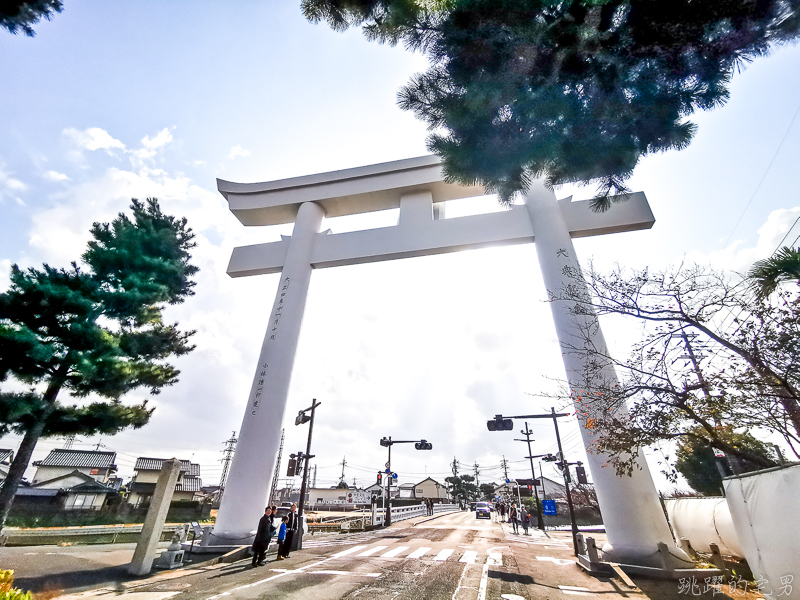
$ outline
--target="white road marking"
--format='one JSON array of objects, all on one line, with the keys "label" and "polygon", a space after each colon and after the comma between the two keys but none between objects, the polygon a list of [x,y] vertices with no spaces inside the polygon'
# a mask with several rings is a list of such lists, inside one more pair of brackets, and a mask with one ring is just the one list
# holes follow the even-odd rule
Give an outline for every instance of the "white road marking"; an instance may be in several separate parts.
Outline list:
[{"label": "white road marking", "polygon": [[405,546],[399,546],[381,555],[381,558],[390,558],[395,557],[401,553],[410,548]]},{"label": "white road marking", "polygon": [[463,555],[459,561],[464,563],[471,564],[475,563],[477,556],[477,551],[466,551]]},{"label": "white road marking", "polygon": [[320,571],[315,571],[309,572],[309,574],[324,575],[345,575],[367,577],[377,578],[381,576],[381,573],[364,573],[347,571],[333,570],[322,570]]},{"label": "white road marking", "polygon": [[488,581],[488,576],[489,564],[488,562],[483,565],[481,578],[478,595],[478,600],[485,600],[486,596]]},{"label": "white road marking", "polygon": [[487,559],[486,564],[495,566],[498,565],[502,565],[502,555],[499,553],[493,553],[489,552]]},{"label": "white road marking", "polygon": [[446,561],[453,553],[455,549],[444,549],[437,554],[432,560],[439,561]]},{"label": "white road marking", "polygon": [[415,559],[420,558],[432,549],[428,547],[421,547],[416,550],[407,556],[408,559]]},{"label": "white road marking", "polygon": [[331,558],[339,558],[360,551],[367,547],[365,544],[360,546],[356,546],[346,550],[337,553],[331,556]]},{"label": "white road marking", "polygon": [[561,566],[572,565],[575,561],[571,560],[555,558],[556,557],[549,557],[536,556],[536,559],[540,561],[548,561],[552,562],[557,565]]},{"label": "white road marking", "polygon": [[357,555],[359,557],[367,557],[381,550],[385,550],[389,546],[376,546]]},{"label": "white road marking", "polygon": [[558,587],[564,594],[568,595],[595,596],[588,588],[583,587],[569,586],[565,586],[559,585]]}]

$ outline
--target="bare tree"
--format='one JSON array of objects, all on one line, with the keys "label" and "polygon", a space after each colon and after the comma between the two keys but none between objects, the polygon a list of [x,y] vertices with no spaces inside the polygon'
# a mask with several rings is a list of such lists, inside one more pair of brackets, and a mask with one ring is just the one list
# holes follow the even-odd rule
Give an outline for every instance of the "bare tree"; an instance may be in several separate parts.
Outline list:
[{"label": "bare tree", "polygon": [[[573,315],[590,316],[567,351],[581,355],[587,365],[580,378],[582,384],[563,390],[561,396],[577,400],[584,425],[595,433],[594,449],[607,453],[618,474],[630,473],[635,466],[636,450],[664,441],[694,438],[724,452],[764,467],[772,466],[771,460],[736,443],[730,432],[764,430],[781,434],[799,458],[800,430],[800,294],[782,289],[770,298],[756,295],[746,279],[735,281],[707,267],[682,265],[660,272],[615,270],[601,275],[591,264],[586,270],[567,272],[574,281],[551,299],[570,303]],[[643,333],[625,359],[615,359],[591,341],[600,316],[617,315],[639,322]],[[605,375],[611,365],[620,377],[619,384]]]}]

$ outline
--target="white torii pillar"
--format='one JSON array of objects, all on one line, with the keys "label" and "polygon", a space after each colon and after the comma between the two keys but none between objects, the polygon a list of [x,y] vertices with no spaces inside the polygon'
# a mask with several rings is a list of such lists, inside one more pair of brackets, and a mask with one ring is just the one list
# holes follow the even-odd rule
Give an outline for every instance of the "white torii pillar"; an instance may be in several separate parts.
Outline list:
[{"label": "white torii pillar", "polygon": [[[558,295],[564,282],[563,267],[578,265],[571,238],[651,228],[655,220],[643,193],[631,194],[627,201],[604,213],[594,213],[586,202],[557,201],[552,191],[537,182],[526,198],[526,206],[514,206],[509,211],[443,220],[436,219],[435,203],[483,195],[484,189],[445,183],[438,157],[429,156],[273,182],[241,184],[218,180],[218,190],[228,199],[230,209],[244,225],[271,225],[294,222],[293,235],[278,242],[235,248],[227,272],[232,277],[281,272],[281,277],[226,487],[211,543],[236,544],[249,542],[263,510],[274,468],[293,362],[312,269],[435,254],[492,246],[535,242],[546,288]],[[630,477],[617,477],[611,468],[602,469],[603,455],[590,454],[589,463],[610,543],[603,549],[612,561],[659,566],[658,543],[666,543],[675,559],[675,566],[688,566],[688,557],[676,548],[644,458],[640,457],[641,468]],[[400,207],[398,226],[338,234],[318,233],[322,216],[335,217]],[[563,346],[575,343],[575,319],[563,303],[553,302],[552,309],[568,379],[576,381],[575,373],[582,373],[580,360]],[[591,434],[582,427],[583,440],[588,447]],[[594,343],[605,345],[599,329]]]}]

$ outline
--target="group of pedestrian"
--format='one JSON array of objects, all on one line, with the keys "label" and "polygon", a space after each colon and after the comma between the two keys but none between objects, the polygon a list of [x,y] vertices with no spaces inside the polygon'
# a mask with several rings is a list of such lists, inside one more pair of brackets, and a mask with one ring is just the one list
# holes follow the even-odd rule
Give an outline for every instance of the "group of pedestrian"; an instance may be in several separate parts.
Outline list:
[{"label": "group of pedestrian", "polygon": [[266,506],[264,515],[260,519],[252,547],[253,556],[252,566],[262,566],[266,564],[266,555],[273,537],[277,532],[277,547],[276,560],[282,560],[288,558],[294,536],[298,528],[299,522],[297,511],[297,503],[291,506],[290,512],[279,519],[277,528],[275,522],[278,517],[276,506]]},{"label": "group of pedestrian", "polygon": [[428,517],[429,516],[433,516],[434,514],[434,502],[433,500],[429,498],[425,498],[424,501],[426,508]]},{"label": "group of pedestrian", "polygon": [[528,531],[530,524],[530,514],[524,506],[517,507],[517,504],[513,502],[510,503],[502,501],[497,504],[497,512],[501,521],[511,523],[513,532],[519,535],[520,524],[524,530],[524,535],[529,535]]}]

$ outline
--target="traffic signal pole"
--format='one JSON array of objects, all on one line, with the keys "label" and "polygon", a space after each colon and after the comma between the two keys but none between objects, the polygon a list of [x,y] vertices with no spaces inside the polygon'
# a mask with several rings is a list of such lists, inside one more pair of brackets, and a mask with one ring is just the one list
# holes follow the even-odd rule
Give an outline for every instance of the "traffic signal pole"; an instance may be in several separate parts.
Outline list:
[{"label": "traffic signal pole", "polygon": [[391,484],[395,475],[391,470],[391,451],[392,445],[400,443],[414,443],[417,450],[432,450],[432,445],[424,439],[420,440],[392,440],[390,435],[389,438],[385,437],[380,440],[380,445],[388,447],[388,457],[385,474],[387,475],[387,503],[384,518],[384,525],[387,526],[391,525]]},{"label": "traffic signal pole", "polygon": [[[310,408],[309,429],[308,433],[306,450],[304,458],[304,465],[300,493],[300,499],[297,516],[298,520],[298,528],[292,539],[292,546],[291,550],[298,550],[302,548],[303,528],[303,518],[305,502],[307,491],[308,476],[310,460],[313,456],[310,453],[315,413],[315,408],[321,404],[314,399]],[[306,421],[305,413],[308,409],[301,411],[296,420],[296,425]]]}]

